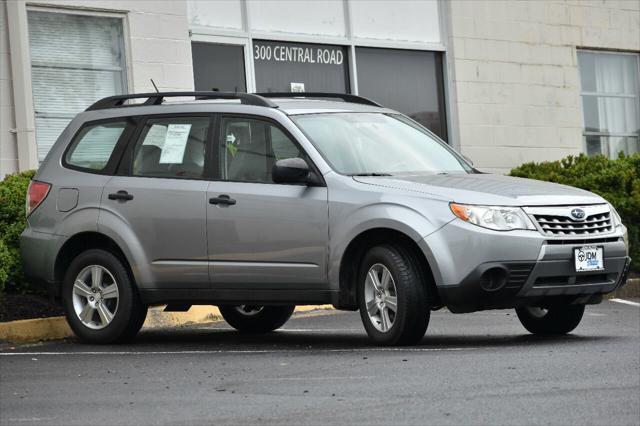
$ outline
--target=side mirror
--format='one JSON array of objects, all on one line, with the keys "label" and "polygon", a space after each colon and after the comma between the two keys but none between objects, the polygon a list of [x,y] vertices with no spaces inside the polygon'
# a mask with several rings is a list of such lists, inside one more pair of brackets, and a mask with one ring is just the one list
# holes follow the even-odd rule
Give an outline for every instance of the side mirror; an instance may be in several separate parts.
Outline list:
[{"label": "side mirror", "polygon": [[284,184],[315,184],[317,180],[314,173],[310,169],[306,161],[301,158],[289,158],[276,161],[272,169],[272,177],[274,182]]}]

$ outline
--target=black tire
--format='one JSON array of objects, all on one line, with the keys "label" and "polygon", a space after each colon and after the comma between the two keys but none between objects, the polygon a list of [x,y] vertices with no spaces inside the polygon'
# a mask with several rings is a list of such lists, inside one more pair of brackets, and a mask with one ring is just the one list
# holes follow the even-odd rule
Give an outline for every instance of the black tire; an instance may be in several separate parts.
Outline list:
[{"label": "black tire", "polygon": [[[409,251],[393,245],[382,245],[371,248],[364,257],[358,273],[357,293],[359,309],[363,324],[369,337],[375,344],[383,346],[406,345],[414,345],[422,339],[427,329],[430,317],[430,308],[428,296],[426,279],[418,262]],[[377,329],[367,311],[365,296],[365,283],[369,270],[376,264],[384,265],[390,273],[394,283],[397,302],[397,310],[394,316],[393,323],[385,333]]]},{"label": "black tire", "polygon": [[285,324],[293,314],[296,305],[274,306],[261,306],[239,305],[227,305],[219,307],[220,312],[227,323],[234,328],[242,333],[253,334],[260,334],[272,332]]},{"label": "black tire", "polygon": [[525,307],[516,308],[516,312],[519,319],[523,326],[532,334],[553,335],[557,335],[566,334],[574,330],[579,325],[584,313],[585,305],[557,305],[548,308],[544,311],[539,308]]},{"label": "black tire", "polygon": [[[71,262],[65,276],[62,286],[62,300],[67,320],[72,330],[79,339],[87,343],[104,344],[124,342],[133,338],[141,328],[147,315],[147,306],[142,304],[134,284],[121,260],[109,252],[101,249],[90,249],[80,254]],[[113,277],[118,290],[117,307],[110,323],[101,329],[93,329],[83,323],[75,311],[73,299],[74,283],[80,272],[92,265],[98,265],[107,270]]]}]

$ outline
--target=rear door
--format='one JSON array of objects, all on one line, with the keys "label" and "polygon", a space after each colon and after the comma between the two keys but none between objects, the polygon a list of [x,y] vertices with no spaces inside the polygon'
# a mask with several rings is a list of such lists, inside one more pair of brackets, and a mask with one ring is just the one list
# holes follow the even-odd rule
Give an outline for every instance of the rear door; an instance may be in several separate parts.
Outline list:
[{"label": "rear door", "polygon": [[210,146],[209,140],[212,126],[212,117],[207,115],[153,116],[142,118],[137,131],[124,156],[118,174],[109,180],[104,189],[101,202],[103,212],[100,219],[101,225],[117,228],[116,232],[124,238],[130,250],[137,251],[136,260],[143,259],[141,265],[133,265],[144,272],[138,275],[147,282],[137,283],[144,288],[209,288],[209,280],[207,256],[206,223],[207,193],[209,169],[205,160]]},{"label": "rear door", "polygon": [[298,185],[275,184],[271,177],[271,168],[278,159],[300,157],[310,161],[288,133],[276,123],[260,117],[242,116],[221,116],[215,162],[217,178],[209,184],[207,199],[208,256],[211,263],[212,288],[243,290],[257,289],[272,290],[326,290],[326,281],[328,242],[328,217],[327,188]]}]

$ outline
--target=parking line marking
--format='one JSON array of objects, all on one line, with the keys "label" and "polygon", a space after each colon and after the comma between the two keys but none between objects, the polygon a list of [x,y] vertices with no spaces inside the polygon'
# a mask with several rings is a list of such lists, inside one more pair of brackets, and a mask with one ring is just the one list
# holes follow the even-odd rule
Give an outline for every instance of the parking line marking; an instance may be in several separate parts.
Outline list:
[{"label": "parking line marking", "polygon": [[307,350],[303,349],[263,350],[208,350],[176,351],[94,351],[68,352],[0,352],[0,356],[53,356],[76,355],[179,355],[223,354],[254,354],[277,353],[308,353],[312,354],[321,353],[379,352],[434,352],[455,351],[476,350],[482,348],[476,347],[456,347],[452,348],[387,348],[321,349],[313,349]]},{"label": "parking line marking", "polygon": [[635,302],[622,299],[614,298],[615,299],[610,299],[610,301],[618,303],[630,305],[631,306],[640,307],[640,303]]}]

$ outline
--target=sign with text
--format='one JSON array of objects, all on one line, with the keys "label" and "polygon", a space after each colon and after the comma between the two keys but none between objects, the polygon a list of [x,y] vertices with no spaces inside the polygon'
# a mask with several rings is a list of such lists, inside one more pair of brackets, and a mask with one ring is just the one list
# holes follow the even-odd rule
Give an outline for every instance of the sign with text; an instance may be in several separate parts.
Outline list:
[{"label": "sign with text", "polygon": [[297,45],[267,44],[256,42],[254,45],[254,60],[288,62],[294,62],[314,64],[325,64],[342,65],[344,58],[344,54],[341,47],[313,47]]},{"label": "sign with text", "polygon": [[344,46],[259,40],[253,40],[253,56],[256,73],[256,85],[258,91],[319,91],[348,93],[347,51]]}]

